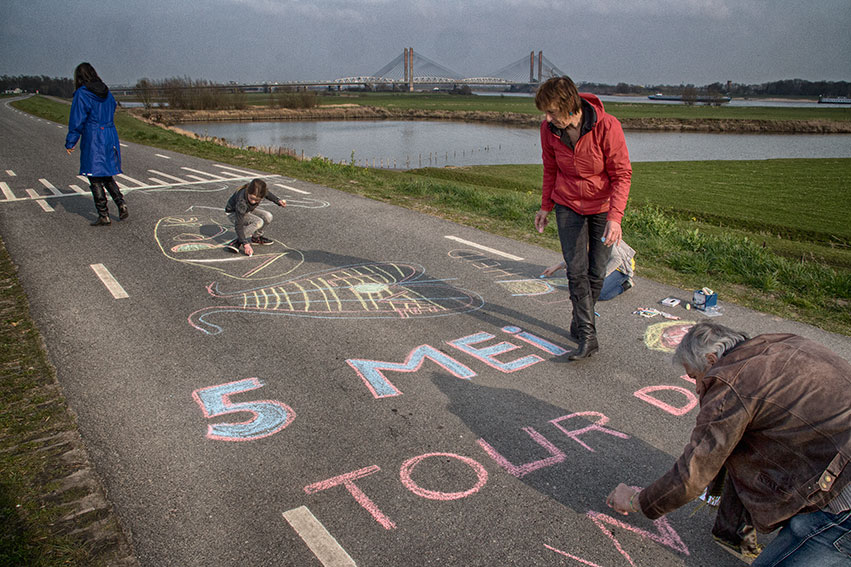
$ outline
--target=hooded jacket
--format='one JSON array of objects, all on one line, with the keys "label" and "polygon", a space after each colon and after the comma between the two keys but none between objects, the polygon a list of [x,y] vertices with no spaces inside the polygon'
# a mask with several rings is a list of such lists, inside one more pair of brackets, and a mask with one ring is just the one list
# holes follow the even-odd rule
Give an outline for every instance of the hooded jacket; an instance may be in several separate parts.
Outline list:
[{"label": "hooded jacket", "polygon": [[566,206],[579,214],[586,215],[608,212],[607,220],[620,223],[623,216],[630,188],[632,170],[621,124],[615,117],[605,112],[602,102],[594,94],[580,93],[583,102],[583,113],[588,116],[590,109],[596,115],[591,130],[581,134],[573,149],[562,142],[559,136],[550,130],[548,121],[543,120],[540,130],[543,165],[543,180],[541,210],[551,211],[556,203]]},{"label": "hooded jacket", "polygon": [[639,503],[644,514],[652,520],[683,505],[700,495],[724,465],[742,503],[751,515],[756,529],[771,532],[793,516],[823,509],[851,483],[851,466],[846,466],[851,458],[851,364],[828,349],[803,337],[789,334],[764,334],[742,343],[719,359],[696,384],[701,407],[690,441],[671,470],[639,493]]},{"label": "hooded jacket", "polygon": [[75,91],[71,107],[65,147],[71,150],[80,140],[80,174],[85,176],[106,177],[122,173],[119,139],[113,120],[117,104],[104,82],[96,81],[85,84]]}]

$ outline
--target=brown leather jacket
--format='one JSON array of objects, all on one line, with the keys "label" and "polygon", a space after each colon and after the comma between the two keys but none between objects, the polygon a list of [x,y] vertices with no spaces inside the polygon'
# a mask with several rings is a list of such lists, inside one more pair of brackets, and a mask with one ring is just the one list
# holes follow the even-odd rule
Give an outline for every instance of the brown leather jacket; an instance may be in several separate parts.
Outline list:
[{"label": "brown leather jacket", "polygon": [[851,364],[818,343],[791,334],[765,334],[746,341],[724,355],[696,385],[701,407],[690,441],[671,470],[640,493],[639,502],[645,515],[652,520],[683,505],[700,495],[724,465],[742,502],[750,513],[757,529],[763,532],[772,531],[793,516],[822,509],[851,481],[851,466],[845,466],[851,459]]}]

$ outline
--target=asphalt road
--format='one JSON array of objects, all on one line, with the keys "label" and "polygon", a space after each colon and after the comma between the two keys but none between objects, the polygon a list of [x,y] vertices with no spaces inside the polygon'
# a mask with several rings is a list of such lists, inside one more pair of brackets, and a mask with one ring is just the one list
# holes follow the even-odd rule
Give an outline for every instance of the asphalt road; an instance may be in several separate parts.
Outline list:
[{"label": "asphalt road", "polygon": [[[638,278],[635,289],[598,306],[601,353],[587,361],[568,362],[570,301],[562,279],[543,283],[536,276],[559,257],[553,252],[321,186],[132,144],[122,147],[129,218],[106,227],[89,227],[96,214],[86,183],[76,176],[79,156],[64,153],[65,128],[18,112],[5,103],[0,107],[0,233],[15,263],[59,380],[96,468],[144,566],[542,565],[732,566],[740,563],[710,541],[713,512],[690,505],[659,520],[618,516],[605,506],[605,496],[620,481],[643,487],[668,470],[686,442],[695,416],[693,388],[670,363],[670,350],[683,326],[705,315],[657,304],[666,295],[688,300],[692,293]],[[273,193],[289,201],[286,209],[265,203],[275,219],[265,234],[276,242],[248,259],[221,248],[233,235],[222,209],[232,191],[253,177],[265,177]],[[721,322],[749,333],[792,332],[814,338],[851,360],[850,339],[724,303]],[[682,318],[676,322],[632,314],[638,307],[658,307]]]}]

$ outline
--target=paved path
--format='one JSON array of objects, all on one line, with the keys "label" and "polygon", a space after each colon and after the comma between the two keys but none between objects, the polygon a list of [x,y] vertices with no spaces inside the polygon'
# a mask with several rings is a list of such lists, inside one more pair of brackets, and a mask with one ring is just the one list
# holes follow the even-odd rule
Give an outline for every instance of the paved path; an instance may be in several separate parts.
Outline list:
[{"label": "paved path", "polygon": [[[645,486],[668,469],[686,442],[695,416],[693,388],[670,363],[669,346],[701,314],[671,307],[679,322],[633,315],[667,296],[689,298],[688,292],[638,278],[636,288],[598,307],[602,353],[585,362],[567,362],[569,301],[561,280],[539,281],[537,275],[558,257],[543,249],[306,182],[132,144],[123,146],[125,174],[117,178],[126,193],[131,218],[108,227],[89,227],[95,211],[85,182],[75,176],[79,157],[63,153],[64,128],[20,114],[5,103],[0,108],[0,233],[15,263],[69,404],[78,417],[80,432],[142,566],[361,565],[733,566],[739,563],[710,542],[713,514],[684,508],[660,520],[614,517],[603,499],[619,481]],[[290,202],[285,210],[266,204],[276,218],[265,234],[276,242],[250,258],[229,254],[221,246],[233,236],[221,209],[233,189],[257,175],[265,178],[274,193]],[[786,331],[812,337],[851,360],[850,338],[723,303],[722,322],[751,333]]]}]

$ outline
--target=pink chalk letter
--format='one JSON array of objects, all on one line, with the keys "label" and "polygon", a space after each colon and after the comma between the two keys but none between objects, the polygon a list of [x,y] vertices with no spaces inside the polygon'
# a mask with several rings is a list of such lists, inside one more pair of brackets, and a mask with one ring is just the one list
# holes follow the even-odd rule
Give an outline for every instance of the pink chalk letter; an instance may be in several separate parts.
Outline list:
[{"label": "pink chalk letter", "polygon": [[536,431],[531,427],[524,427],[523,429],[533,440],[550,453],[550,457],[520,465],[513,464],[483,439],[479,439],[477,442],[485,451],[492,458],[509,473],[519,478],[536,470],[560,463],[565,460],[566,455],[551,443],[542,435]]},{"label": "pink chalk letter", "polygon": [[[562,431],[566,435],[591,452],[595,452],[595,450],[579,439],[579,436],[590,431],[596,431],[618,437],[622,439],[627,439],[631,436],[602,426],[610,421],[604,414],[593,411],[587,411],[570,414],[550,421],[553,425]],[[576,417],[584,417],[586,416],[594,416],[598,417],[596,422],[583,428],[569,431],[561,425],[561,422]]]},{"label": "pink chalk letter", "polygon": [[[634,396],[675,416],[680,416],[685,414],[699,404],[698,400],[695,394],[684,388],[676,386],[664,385],[659,385],[655,386],[649,386],[641,389],[635,392]],[[678,392],[682,394],[686,397],[686,404],[680,407],[673,406],[650,395],[655,391],[668,390]]]},{"label": "pink chalk letter", "polygon": [[[445,501],[461,499],[471,495],[479,491],[485,484],[488,478],[488,474],[485,468],[479,463],[471,458],[465,457],[450,453],[429,453],[412,458],[404,462],[400,470],[400,477],[403,484],[416,495],[429,499]],[[457,459],[471,467],[476,472],[477,478],[476,484],[468,490],[460,492],[451,492],[453,493],[434,491],[425,489],[416,484],[411,477],[411,473],[414,467],[422,460],[430,457],[445,457]]]},{"label": "pink chalk letter", "polygon": [[306,486],[304,489],[307,494],[312,494],[339,485],[343,485],[361,506],[367,510],[379,524],[388,530],[396,528],[395,523],[382,513],[376,504],[359,488],[354,483],[355,480],[371,475],[381,470],[376,464],[356,471],[351,472]]}]

